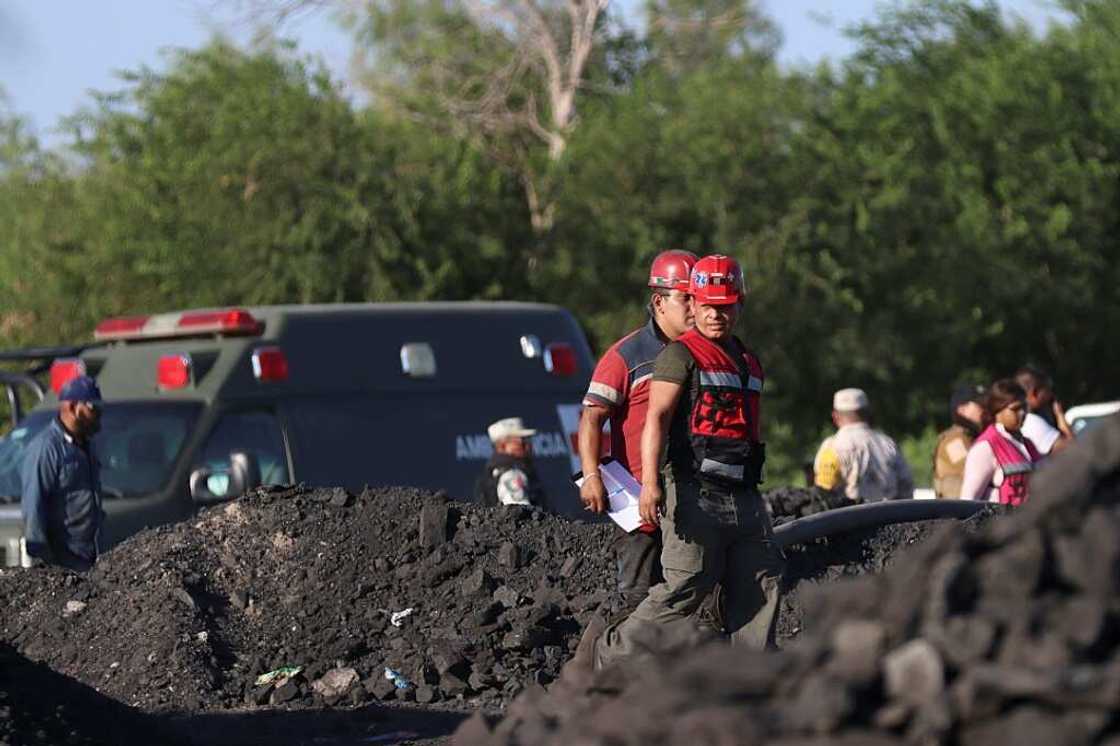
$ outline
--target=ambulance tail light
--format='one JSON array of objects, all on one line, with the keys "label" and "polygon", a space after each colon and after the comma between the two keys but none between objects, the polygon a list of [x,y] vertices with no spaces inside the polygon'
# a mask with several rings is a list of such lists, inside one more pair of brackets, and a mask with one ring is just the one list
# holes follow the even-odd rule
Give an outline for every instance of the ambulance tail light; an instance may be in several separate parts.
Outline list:
[{"label": "ambulance tail light", "polygon": [[543,358],[544,367],[551,374],[564,377],[569,377],[575,375],[578,367],[575,351],[571,345],[564,343],[552,343],[546,347]]},{"label": "ambulance tail light", "polygon": [[60,393],[63,387],[70,381],[80,376],[85,375],[87,371],[83,360],[76,358],[61,358],[55,360],[51,366],[49,375],[51,389],[56,394]]},{"label": "ambulance tail light", "polygon": [[236,334],[256,334],[261,331],[262,325],[251,313],[242,309],[232,309],[212,312],[190,312],[182,314],[178,321],[177,326],[180,331],[189,331],[193,333],[221,333],[229,335]]},{"label": "ambulance tail light", "polygon": [[255,350],[252,355],[252,365],[254,376],[258,382],[264,383],[271,382],[281,382],[289,379],[289,369],[286,355],[280,347],[262,347]]},{"label": "ambulance tail light", "polygon": [[190,386],[193,382],[193,364],[190,355],[184,354],[166,355],[159,358],[157,365],[157,386],[162,391],[181,389]]}]

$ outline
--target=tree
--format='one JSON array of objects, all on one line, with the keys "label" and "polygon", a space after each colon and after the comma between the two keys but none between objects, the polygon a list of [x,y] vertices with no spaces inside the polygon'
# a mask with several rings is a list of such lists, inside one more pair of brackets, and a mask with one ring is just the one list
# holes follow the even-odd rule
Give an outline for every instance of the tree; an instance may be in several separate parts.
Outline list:
[{"label": "tree", "polygon": [[578,104],[596,48],[608,31],[605,16],[609,0],[420,0],[383,0],[357,3],[316,0],[274,2],[262,1],[250,4],[258,10],[269,8],[275,21],[300,8],[328,6],[340,11],[356,34],[360,48],[361,81],[381,108],[394,109],[406,119],[419,119],[442,131],[470,138],[520,181],[539,249],[555,221],[555,178],[578,120]]},{"label": "tree", "polygon": [[0,338],[8,344],[20,344],[56,338],[43,332],[64,320],[68,311],[59,305],[68,288],[68,282],[56,271],[62,262],[54,262],[43,246],[50,240],[66,243],[67,227],[53,219],[66,213],[74,204],[75,195],[62,160],[53,154],[42,150],[35,138],[28,133],[24,120],[5,108],[0,113]]},{"label": "tree", "polygon": [[780,44],[780,34],[775,25],[758,6],[756,0],[646,0],[646,13],[648,20],[647,40],[651,62],[674,74],[716,65],[729,60],[756,57],[763,59],[771,58]]},{"label": "tree", "polygon": [[1055,371],[1065,394],[1073,399],[1110,394],[1100,372],[1116,365],[1106,344],[1092,357],[1075,352],[1115,322],[1119,309],[1106,299],[1120,277],[1108,257],[1116,252],[1114,204],[1120,158],[1116,125],[1098,112],[1115,110],[1120,92],[1116,64],[1103,48],[1115,48],[1120,16],[1112,3],[1090,3],[1070,28],[1058,28],[1039,40],[1025,23],[1005,18],[994,4],[939,2],[916,5],[886,15],[859,31],[860,52],[838,73],[821,74],[814,112],[794,142],[802,192],[791,206],[791,215],[801,215],[798,240],[805,280],[816,284],[817,310],[825,328],[795,326],[796,358],[815,361],[795,370],[801,392],[818,402],[842,382],[868,387],[886,427],[915,432],[930,421],[943,421],[945,395],[959,378],[1005,375],[1030,358]]},{"label": "tree", "polygon": [[7,178],[2,187],[19,191],[9,204],[16,215],[0,244],[0,260],[10,265],[5,296],[33,317],[35,332],[45,341],[71,341],[85,337],[98,319],[110,315],[217,305],[496,296],[508,282],[506,236],[519,237],[516,190],[463,142],[434,143],[374,114],[359,116],[334,88],[326,74],[278,49],[244,53],[219,42],[199,51],[178,53],[166,74],[146,70],[130,75],[123,93],[99,96],[97,107],[73,119],[74,151],[81,160],[77,169],[54,168],[40,177]]}]

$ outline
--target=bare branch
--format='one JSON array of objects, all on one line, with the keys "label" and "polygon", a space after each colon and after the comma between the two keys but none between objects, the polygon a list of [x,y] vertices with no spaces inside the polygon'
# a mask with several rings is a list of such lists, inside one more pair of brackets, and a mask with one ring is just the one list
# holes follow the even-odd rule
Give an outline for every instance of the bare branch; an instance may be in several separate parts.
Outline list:
[{"label": "bare branch", "polygon": [[[438,54],[410,59],[407,52],[411,39],[406,35],[393,39],[405,52],[398,57],[396,71],[415,75],[431,88],[443,116],[437,126],[466,134],[481,143],[494,159],[515,172],[522,183],[535,230],[542,233],[551,227],[554,213],[554,188],[547,168],[541,173],[533,164],[543,145],[552,164],[562,160],[577,119],[577,98],[584,85],[588,64],[595,46],[599,22],[610,0],[444,0],[449,17],[465,17],[487,38],[492,34],[496,44],[507,44],[482,73],[476,59],[457,59],[454,54],[440,58]],[[260,13],[265,8],[277,24],[302,12],[325,7],[390,11],[403,0],[227,0]],[[366,81],[371,88],[388,94],[384,98],[391,105],[396,97],[391,71]]]}]

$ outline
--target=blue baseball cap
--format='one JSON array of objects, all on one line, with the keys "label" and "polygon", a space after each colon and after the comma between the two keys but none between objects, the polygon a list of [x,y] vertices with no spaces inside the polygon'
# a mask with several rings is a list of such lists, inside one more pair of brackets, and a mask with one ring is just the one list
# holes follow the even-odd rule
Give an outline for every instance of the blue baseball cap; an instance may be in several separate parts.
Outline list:
[{"label": "blue baseball cap", "polygon": [[59,401],[92,402],[99,402],[102,398],[100,390],[96,382],[91,376],[81,375],[70,380],[64,385],[59,393]]}]

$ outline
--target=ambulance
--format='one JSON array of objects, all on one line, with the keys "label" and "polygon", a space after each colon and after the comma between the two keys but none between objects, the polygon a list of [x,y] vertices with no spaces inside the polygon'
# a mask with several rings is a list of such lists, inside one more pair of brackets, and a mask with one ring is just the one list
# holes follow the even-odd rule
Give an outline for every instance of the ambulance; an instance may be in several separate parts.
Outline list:
[{"label": "ambulance", "polygon": [[[582,396],[594,364],[583,331],[569,312],[557,306],[511,302],[345,304],[206,309],[106,319],[95,328],[92,342],[74,347],[0,351],[0,360],[23,366],[0,375],[17,421],[0,443],[0,565],[21,564],[20,466],[25,448],[57,414],[57,393],[70,378],[84,373],[96,378],[104,398],[101,430],[95,439],[107,515],[102,550],[145,528],[187,519],[204,506],[231,499],[257,486],[300,483],[360,490],[366,486],[405,485],[446,490],[453,499],[470,500],[475,480],[491,454],[486,425],[501,418],[517,416],[535,430],[535,461],[547,494],[547,510],[575,516],[581,507],[569,475],[579,468],[574,446]],[[19,404],[28,399],[38,402],[24,415]]]}]

